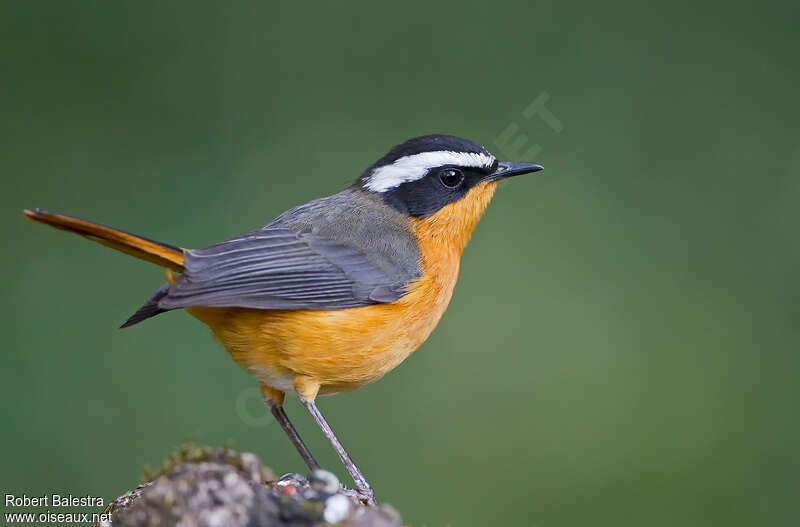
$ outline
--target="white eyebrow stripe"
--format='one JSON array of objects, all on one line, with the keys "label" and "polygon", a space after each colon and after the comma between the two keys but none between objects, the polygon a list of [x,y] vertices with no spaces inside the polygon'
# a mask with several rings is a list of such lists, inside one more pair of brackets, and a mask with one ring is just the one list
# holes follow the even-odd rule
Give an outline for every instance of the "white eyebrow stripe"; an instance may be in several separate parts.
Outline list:
[{"label": "white eyebrow stripe", "polygon": [[421,179],[432,168],[445,165],[453,165],[465,167],[490,168],[496,161],[494,156],[482,153],[470,153],[450,151],[431,151],[402,157],[397,159],[391,164],[374,169],[365,180],[364,187],[377,192],[384,192],[405,183]]}]

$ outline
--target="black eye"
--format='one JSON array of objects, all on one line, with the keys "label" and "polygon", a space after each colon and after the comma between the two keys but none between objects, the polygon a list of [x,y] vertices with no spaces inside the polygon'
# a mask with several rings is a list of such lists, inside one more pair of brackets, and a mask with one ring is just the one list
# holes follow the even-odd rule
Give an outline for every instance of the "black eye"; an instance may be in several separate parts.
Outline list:
[{"label": "black eye", "polygon": [[451,168],[447,168],[440,171],[439,176],[442,183],[444,186],[451,188],[458,186],[464,179],[463,173],[459,170]]}]

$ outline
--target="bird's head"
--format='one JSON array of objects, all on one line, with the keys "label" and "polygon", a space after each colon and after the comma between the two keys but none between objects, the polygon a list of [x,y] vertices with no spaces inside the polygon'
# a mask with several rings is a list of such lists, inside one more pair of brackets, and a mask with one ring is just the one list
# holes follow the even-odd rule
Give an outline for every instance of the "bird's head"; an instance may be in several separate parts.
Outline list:
[{"label": "bird's head", "polygon": [[380,195],[386,203],[399,211],[440,230],[446,227],[448,234],[461,233],[465,243],[489,203],[499,181],[513,176],[540,171],[543,167],[532,163],[499,161],[481,145],[460,137],[436,134],[413,138],[393,148],[366,170],[356,183],[364,190]]}]

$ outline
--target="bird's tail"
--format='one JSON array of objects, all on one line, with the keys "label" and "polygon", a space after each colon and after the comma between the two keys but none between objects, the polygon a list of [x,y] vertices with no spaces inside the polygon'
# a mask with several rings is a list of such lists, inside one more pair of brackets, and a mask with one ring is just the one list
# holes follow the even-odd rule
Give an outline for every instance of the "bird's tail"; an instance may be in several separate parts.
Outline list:
[{"label": "bird's tail", "polygon": [[[86,238],[125,253],[161,266],[171,271],[184,272],[184,258],[182,249],[172,245],[152,240],[101,224],[78,218],[50,212],[38,208],[33,210],[24,210],[25,216],[30,220],[46,224],[56,228],[78,234]],[[127,327],[165,311],[158,306],[158,301],[167,294],[169,284],[165,284],[154,293],[137,312],[128,319],[122,327]],[[174,276],[168,270],[168,275],[174,280]]]},{"label": "bird's tail", "polygon": [[24,210],[25,216],[30,220],[46,224],[59,229],[75,233],[112,248],[125,253],[181,273],[184,269],[184,259],[182,249],[178,247],[139,236],[101,224],[78,218],[56,213],[52,213],[39,208],[32,210]]}]

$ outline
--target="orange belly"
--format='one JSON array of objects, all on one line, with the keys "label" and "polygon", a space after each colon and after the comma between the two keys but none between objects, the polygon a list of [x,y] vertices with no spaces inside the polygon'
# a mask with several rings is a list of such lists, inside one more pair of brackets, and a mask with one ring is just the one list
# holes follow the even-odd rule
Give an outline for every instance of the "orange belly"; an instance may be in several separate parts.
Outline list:
[{"label": "orange belly", "polygon": [[396,302],[342,310],[261,310],[241,308],[189,307],[187,311],[210,327],[216,337],[238,364],[268,386],[282,392],[292,392],[295,378],[303,375],[320,384],[319,395],[329,395],[353,390],[377,380],[398,365],[424,342],[438,323],[449,302],[457,279],[461,254],[477,221],[494,193],[495,183],[474,187],[462,201],[447,206],[429,218],[414,220],[414,231],[420,247],[420,266],[424,276],[411,284],[407,293]]},{"label": "orange belly", "polygon": [[286,311],[268,311],[238,308],[190,308],[186,310],[210,326],[217,339],[223,344],[237,363],[265,384],[280,391],[291,391],[295,376],[304,375],[321,383],[320,396],[353,390],[378,379],[398,365],[424,342],[441,318],[452,293],[452,286],[443,290],[431,284],[431,280],[423,278],[417,282],[412,291],[397,302],[335,311],[304,310]]}]

